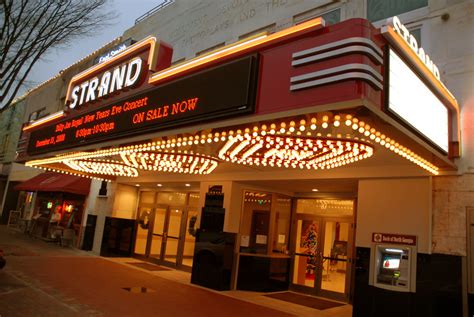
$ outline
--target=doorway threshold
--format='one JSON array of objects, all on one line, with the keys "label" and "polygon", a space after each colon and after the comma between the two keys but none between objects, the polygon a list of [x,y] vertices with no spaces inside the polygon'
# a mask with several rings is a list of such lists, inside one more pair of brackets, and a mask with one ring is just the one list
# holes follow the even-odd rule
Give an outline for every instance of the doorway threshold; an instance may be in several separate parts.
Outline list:
[{"label": "doorway threshold", "polygon": [[282,292],[275,293],[263,295],[265,296],[287,302],[308,307],[319,310],[324,310],[345,305],[345,303],[335,301],[298,293],[293,292],[289,291]]}]

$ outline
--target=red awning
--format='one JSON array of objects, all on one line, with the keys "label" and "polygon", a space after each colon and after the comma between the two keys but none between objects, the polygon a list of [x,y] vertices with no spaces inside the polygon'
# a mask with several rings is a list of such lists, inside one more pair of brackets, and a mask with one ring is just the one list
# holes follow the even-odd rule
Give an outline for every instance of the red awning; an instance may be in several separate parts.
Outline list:
[{"label": "red awning", "polygon": [[89,193],[91,181],[90,179],[76,176],[54,173],[55,172],[47,172],[38,175],[28,180],[23,182],[15,187],[14,189],[20,191],[30,191],[53,192],[61,192],[77,194],[82,195],[88,195]]}]

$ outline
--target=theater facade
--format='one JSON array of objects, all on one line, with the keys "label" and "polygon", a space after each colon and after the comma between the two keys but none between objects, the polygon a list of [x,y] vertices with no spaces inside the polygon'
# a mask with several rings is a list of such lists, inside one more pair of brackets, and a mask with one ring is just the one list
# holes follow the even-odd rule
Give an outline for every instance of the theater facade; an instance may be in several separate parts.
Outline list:
[{"label": "theater facade", "polygon": [[[18,157],[27,166],[105,181],[101,191],[127,185],[127,195],[100,195],[116,206],[132,205],[133,212],[124,212],[104,225],[127,220],[132,223],[130,238],[116,242],[135,257],[192,272],[190,282],[219,290],[238,289],[261,291],[290,290],[349,302],[354,305],[354,316],[375,316],[393,304],[391,313],[423,315],[433,309],[429,304],[447,287],[446,295],[441,301],[461,311],[460,269],[457,256],[441,258],[432,252],[432,224],[433,178],[456,171],[454,159],[460,157],[460,110],[455,98],[444,85],[437,65],[395,16],[380,30],[363,19],[351,19],[328,27],[320,17],[271,34],[261,33],[171,67],[172,47],[154,37],[148,37],[128,47],[113,57],[74,76],[69,85],[64,110],[32,123],[23,129],[28,138],[27,150]],[[442,277],[434,273],[441,262],[447,267],[455,267]],[[103,247],[111,232],[107,231],[94,237]]]}]

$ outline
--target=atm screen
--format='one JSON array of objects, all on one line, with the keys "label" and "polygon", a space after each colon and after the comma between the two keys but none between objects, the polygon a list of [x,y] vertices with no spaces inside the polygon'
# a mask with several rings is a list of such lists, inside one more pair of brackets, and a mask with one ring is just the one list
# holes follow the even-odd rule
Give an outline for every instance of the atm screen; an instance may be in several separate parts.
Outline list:
[{"label": "atm screen", "polygon": [[399,268],[400,264],[400,258],[396,258],[389,256],[385,256],[383,260],[382,267],[385,269],[396,270]]}]

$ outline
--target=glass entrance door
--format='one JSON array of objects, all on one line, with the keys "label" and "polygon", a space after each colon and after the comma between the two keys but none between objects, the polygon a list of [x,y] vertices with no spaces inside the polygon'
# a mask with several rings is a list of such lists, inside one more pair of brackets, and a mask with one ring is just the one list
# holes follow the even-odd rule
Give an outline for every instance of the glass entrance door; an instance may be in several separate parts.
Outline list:
[{"label": "glass entrance door", "polygon": [[296,222],[296,242],[294,256],[292,283],[306,289],[307,292],[311,292],[314,287],[320,283],[321,275],[321,244],[321,220],[315,217],[307,217],[299,216]]},{"label": "glass entrance door", "polygon": [[187,217],[185,229],[185,235],[182,260],[182,265],[189,267],[192,267],[195,244],[196,234],[196,223],[198,216],[198,210],[189,208],[187,213]]},{"label": "glass entrance door", "polygon": [[164,234],[163,248],[164,252],[163,260],[170,263],[178,264],[178,255],[180,240],[181,225],[183,213],[182,209],[175,207],[168,207],[166,230]]},{"label": "glass entrance door", "polygon": [[350,287],[352,263],[351,259],[353,246],[353,201],[344,201],[314,200],[306,199],[298,203],[292,226],[293,243],[292,247],[293,269],[291,275],[291,288],[296,291],[304,292],[309,294],[328,297],[340,300],[348,300],[351,287]]},{"label": "glass entrance door", "polygon": [[148,242],[150,231],[151,222],[153,218],[153,208],[151,207],[143,206],[138,208],[138,223],[135,242],[134,253],[139,256],[146,256],[148,253]]},{"label": "glass entrance door", "polygon": [[[198,214],[196,206],[199,200],[199,195],[195,193],[188,194],[184,193],[142,192],[140,198],[140,202],[137,214],[137,227],[135,243],[135,256],[144,258],[162,264],[168,264],[174,266],[183,266],[191,269],[195,242],[195,225]],[[175,203],[180,205],[171,205]]]},{"label": "glass entrance door", "polygon": [[163,244],[165,240],[166,236],[165,224],[168,213],[168,209],[167,206],[163,206],[154,209],[153,226],[149,229],[152,231],[150,252],[146,255],[151,258],[158,260],[162,260],[163,248]]},{"label": "glass entrance door", "polygon": [[347,278],[350,274],[351,265],[349,263],[349,255],[348,251],[349,239],[352,230],[352,224],[350,221],[342,219],[326,219],[324,222],[324,237],[322,259],[322,269],[323,271],[320,288],[321,292],[330,292],[342,294],[348,294],[350,278]]}]

